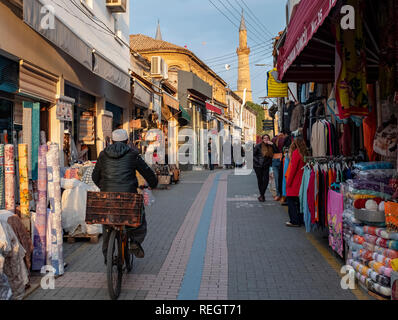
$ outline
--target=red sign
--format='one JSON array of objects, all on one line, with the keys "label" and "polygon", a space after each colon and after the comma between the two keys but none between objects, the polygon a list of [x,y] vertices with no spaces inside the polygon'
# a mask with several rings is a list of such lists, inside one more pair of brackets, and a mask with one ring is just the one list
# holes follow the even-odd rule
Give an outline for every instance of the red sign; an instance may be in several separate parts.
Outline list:
[{"label": "red sign", "polygon": [[279,80],[282,80],[284,75],[289,68],[308,43],[329,14],[331,10],[337,2],[337,0],[303,0],[299,3],[295,13],[289,23],[287,30],[286,38],[284,46],[280,50],[277,65],[279,77]]},{"label": "red sign", "polygon": [[220,115],[222,114],[222,113],[221,109],[211,104],[206,102],[206,109],[207,109],[216,113]]}]

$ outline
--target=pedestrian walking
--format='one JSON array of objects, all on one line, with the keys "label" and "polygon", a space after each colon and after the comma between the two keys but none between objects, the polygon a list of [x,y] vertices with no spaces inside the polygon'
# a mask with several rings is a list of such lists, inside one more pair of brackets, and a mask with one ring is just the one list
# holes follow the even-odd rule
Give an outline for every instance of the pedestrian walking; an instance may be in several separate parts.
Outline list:
[{"label": "pedestrian walking", "polygon": [[256,174],[260,196],[259,195],[258,199],[261,203],[265,201],[265,193],[268,186],[269,180],[269,171],[272,164],[273,155],[278,151],[275,145],[271,140],[269,135],[266,134],[262,136],[262,142],[256,145],[253,152],[253,166]]},{"label": "pedestrian walking", "polygon": [[214,164],[212,162],[212,146],[214,150],[215,147],[212,142],[212,138],[209,138],[208,147],[208,154],[209,164],[209,168],[210,170],[214,170]]},{"label": "pedestrian walking", "polygon": [[298,227],[304,224],[303,217],[300,212],[299,205],[299,194],[302,180],[303,172],[302,168],[305,166],[304,157],[308,155],[307,150],[306,144],[302,138],[297,138],[291,145],[289,151],[289,160],[290,158],[289,168],[286,177],[286,192],[288,205],[288,209],[290,220],[290,222],[286,222],[286,226],[291,227]]}]

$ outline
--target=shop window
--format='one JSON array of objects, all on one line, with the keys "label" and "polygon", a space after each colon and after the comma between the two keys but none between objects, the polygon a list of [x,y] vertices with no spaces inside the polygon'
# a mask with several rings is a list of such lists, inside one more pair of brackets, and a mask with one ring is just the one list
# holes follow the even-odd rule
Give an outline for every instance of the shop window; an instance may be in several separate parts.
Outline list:
[{"label": "shop window", "polygon": [[95,141],[96,141],[95,124],[95,104],[96,100],[95,97],[68,85],[65,85],[65,96],[67,96],[75,99],[75,103],[73,107],[73,123],[65,122],[65,129],[69,131],[77,149],[79,161],[95,160],[97,156],[96,146]]},{"label": "shop window", "polygon": [[15,93],[18,89],[18,73],[19,71],[18,67],[18,63],[4,57],[0,56],[0,90],[3,91],[11,93]]},{"label": "shop window", "polygon": [[106,102],[105,110],[112,112],[113,114],[112,130],[119,129],[121,129],[123,126],[123,109],[109,102]]},{"label": "shop window", "polygon": [[[13,102],[7,100],[1,99],[0,100],[0,131],[1,143],[4,144],[5,142],[12,143],[13,143],[12,139],[13,123]],[[5,138],[3,133],[6,129],[7,135],[7,137],[8,141],[5,141]]]}]

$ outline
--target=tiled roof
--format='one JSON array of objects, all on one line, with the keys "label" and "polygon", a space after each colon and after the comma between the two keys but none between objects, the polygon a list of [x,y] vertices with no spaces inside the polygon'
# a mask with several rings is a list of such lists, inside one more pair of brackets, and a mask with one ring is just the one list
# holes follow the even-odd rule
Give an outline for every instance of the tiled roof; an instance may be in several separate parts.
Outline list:
[{"label": "tiled roof", "polygon": [[151,37],[140,34],[136,34],[134,35],[130,35],[130,45],[132,49],[138,52],[143,51],[149,50],[168,49],[175,49],[187,51],[190,51],[185,48],[179,46],[162,40],[157,40]]},{"label": "tiled roof", "polygon": [[170,50],[179,51],[189,55],[192,59],[196,60],[202,67],[210,73],[225,85],[226,85],[226,82],[210,68],[202,61],[191,51],[183,47],[161,40],[157,40],[151,37],[140,34],[130,35],[130,45],[131,49],[138,52],[138,53],[142,53],[146,51],[166,50]]}]

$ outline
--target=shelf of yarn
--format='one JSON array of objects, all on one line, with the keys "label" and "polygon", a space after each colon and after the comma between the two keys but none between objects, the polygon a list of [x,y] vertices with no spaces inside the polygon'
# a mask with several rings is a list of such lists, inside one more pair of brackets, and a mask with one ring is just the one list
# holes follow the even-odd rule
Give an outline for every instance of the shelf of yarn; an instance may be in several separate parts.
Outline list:
[{"label": "shelf of yarn", "polygon": [[386,203],[380,198],[374,198],[372,199],[358,199],[354,201],[353,205],[353,209],[355,216],[355,218],[366,224],[382,227],[385,226],[385,221],[386,223],[384,208]]}]

